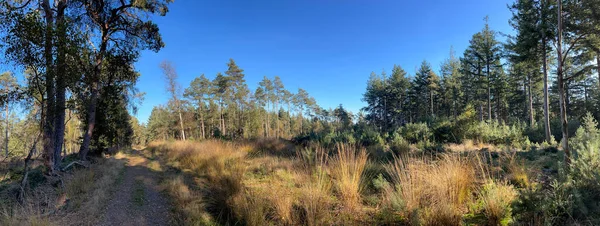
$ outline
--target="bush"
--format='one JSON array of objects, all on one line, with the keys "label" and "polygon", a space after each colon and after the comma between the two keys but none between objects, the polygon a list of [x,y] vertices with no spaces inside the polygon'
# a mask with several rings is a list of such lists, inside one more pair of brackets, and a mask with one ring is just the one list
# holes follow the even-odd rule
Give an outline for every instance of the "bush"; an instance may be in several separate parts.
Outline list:
[{"label": "bush", "polygon": [[455,126],[454,123],[448,120],[443,120],[436,123],[435,123],[433,128],[433,133],[435,141],[443,143],[452,142],[458,143],[459,141],[455,136],[453,131]]},{"label": "bush", "polygon": [[479,142],[500,145],[500,144],[517,146],[518,147],[523,145],[527,143],[528,139],[523,135],[523,130],[521,126],[517,125],[510,126],[500,122],[496,121],[489,122],[481,122],[473,123],[465,129],[465,133],[464,138],[474,140]]},{"label": "bush", "polygon": [[508,185],[491,182],[485,185],[479,195],[478,199],[480,203],[482,212],[484,216],[486,216],[487,221],[487,225],[508,225],[512,220],[512,210],[511,206],[513,201],[517,198],[517,192],[512,186]]},{"label": "bush", "polygon": [[407,123],[401,130],[400,134],[407,140],[412,143],[416,143],[420,141],[429,141],[432,135],[432,132],[430,131],[429,126],[425,123]]},{"label": "bush", "polygon": [[389,143],[390,150],[396,155],[400,155],[407,154],[410,150],[410,146],[409,142],[404,139],[400,134],[396,133],[394,133],[390,142]]},{"label": "bush", "polygon": [[384,140],[383,139],[379,133],[371,129],[361,130],[357,135],[359,144],[366,147],[371,146],[380,146],[384,144]]},{"label": "bush", "polygon": [[[589,113],[584,119],[584,123],[577,131],[571,139],[571,146],[574,153],[572,163],[568,168],[559,168],[559,178],[551,182],[549,192],[541,189],[521,194],[521,200],[517,206],[521,209],[531,213],[530,215],[521,214],[521,218],[534,216],[543,216],[541,220],[544,224],[555,225],[600,225],[600,172],[600,131],[597,127],[597,123]],[[527,202],[540,204],[533,206]]]},{"label": "bush", "polygon": [[577,131],[575,135],[572,139],[572,145],[574,157],[570,171],[569,179],[573,184],[573,194],[575,205],[573,211],[573,215],[577,218],[584,220],[590,218],[594,219],[594,224],[600,224],[600,131],[597,126],[597,122],[589,112],[584,119],[583,124]]}]

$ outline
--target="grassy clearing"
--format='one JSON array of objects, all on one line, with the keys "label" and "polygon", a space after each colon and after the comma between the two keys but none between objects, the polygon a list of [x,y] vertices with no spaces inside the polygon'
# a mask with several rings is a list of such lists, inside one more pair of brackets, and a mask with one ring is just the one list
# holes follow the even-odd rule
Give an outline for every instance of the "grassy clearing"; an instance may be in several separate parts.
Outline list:
[{"label": "grassy clearing", "polygon": [[505,225],[513,222],[512,204],[518,197],[519,189],[532,186],[531,174],[520,157],[514,151],[497,149],[484,151],[462,151],[476,145],[470,143],[460,147],[461,151],[452,151],[434,155],[408,154],[383,161],[371,159],[369,151],[353,145],[339,144],[332,148],[313,146],[309,148],[296,148],[284,141],[272,140],[238,143],[211,140],[202,142],[168,142],[151,144],[146,152],[157,154],[169,168],[165,170],[169,175],[163,184],[173,200],[179,223],[187,225],[208,224],[285,225],[351,225],[374,224],[443,225],[475,224],[480,225]]}]

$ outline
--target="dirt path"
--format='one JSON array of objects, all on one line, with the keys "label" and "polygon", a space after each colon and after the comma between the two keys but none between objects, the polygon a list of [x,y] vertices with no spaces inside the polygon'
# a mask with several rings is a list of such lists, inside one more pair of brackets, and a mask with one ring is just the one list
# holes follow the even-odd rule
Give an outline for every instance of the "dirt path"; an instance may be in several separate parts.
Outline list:
[{"label": "dirt path", "polygon": [[127,156],[127,162],[122,180],[112,198],[108,203],[104,215],[101,220],[99,225],[170,225],[169,205],[167,200],[161,195],[158,183],[159,172],[154,171],[147,166],[151,162],[140,155],[135,151]]}]

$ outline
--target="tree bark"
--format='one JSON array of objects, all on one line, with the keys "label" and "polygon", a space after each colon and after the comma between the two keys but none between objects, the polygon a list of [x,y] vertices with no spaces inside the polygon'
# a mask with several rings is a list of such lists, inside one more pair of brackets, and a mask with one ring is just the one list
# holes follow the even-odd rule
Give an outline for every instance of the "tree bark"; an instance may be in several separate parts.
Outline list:
[{"label": "tree bark", "polygon": [[49,0],[44,0],[42,4],[45,16],[46,27],[45,34],[44,53],[46,68],[45,78],[46,98],[44,106],[43,142],[44,154],[44,164],[47,168],[47,174],[53,175],[55,170],[54,163],[54,126],[55,114],[54,116],[55,108],[55,97],[54,74],[54,67],[52,51],[53,51],[53,29],[54,23],[53,12]]},{"label": "tree bark", "polygon": [[99,51],[95,57],[95,64],[94,69],[92,75],[92,81],[90,86],[91,90],[90,103],[89,101],[88,108],[87,127],[86,132],[84,135],[82,144],[80,148],[79,155],[80,159],[84,161],[87,159],[87,155],[89,152],[89,148],[95,125],[97,104],[98,100],[98,96],[100,87],[100,76],[102,72],[102,65],[105,53],[107,48],[108,42],[108,32],[105,28],[102,31],[102,40]]},{"label": "tree bark", "polygon": [[203,103],[201,103],[200,108],[201,125],[201,131],[202,139],[206,139],[205,130],[205,121],[204,117],[203,106],[202,108]]},{"label": "tree bark", "polygon": [[[9,129],[10,125],[9,116],[9,101],[7,100],[5,104],[5,156],[8,157],[9,153]],[[6,90],[7,95],[9,91],[9,90],[7,85]]]},{"label": "tree bark", "polygon": [[66,2],[63,0],[58,2],[57,7],[57,11],[56,22],[58,35],[57,49],[56,86],[56,93],[55,120],[54,143],[55,147],[54,152],[54,161],[55,167],[58,167],[62,159],[61,154],[64,140],[66,108],[66,84],[65,77],[67,77],[65,60],[66,56],[66,25],[64,21],[64,15],[66,6]]},{"label": "tree bark", "polygon": [[[549,116],[549,105],[548,84],[547,51],[547,44],[545,26],[543,26],[541,31],[542,35],[542,53],[543,79],[544,91],[543,89],[544,97],[544,127],[546,142],[549,143],[551,142],[551,134]],[[544,12],[545,6],[542,6],[541,20],[545,21],[545,16]],[[541,25],[546,25],[543,21]],[[542,4],[545,4],[545,1],[542,1]]]},{"label": "tree bark", "polygon": [[600,87],[600,52],[598,53],[597,54],[596,59],[597,67],[598,81],[599,79],[598,83],[599,89]]},{"label": "tree bark", "polygon": [[184,141],[186,140],[186,137],[184,128],[183,123],[182,114],[180,106],[178,106],[178,111],[180,122],[181,134],[183,142]]},{"label": "tree bark", "polygon": [[532,76],[531,74],[527,77],[528,81],[528,104],[529,116],[530,126],[533,127],[535,123],[534,115],[533,102],[532,85],[531,76]]},{"label": "tree bark", "polygon": [[544,62],[543,61],[544,81],[544,128],[546,140],[549,144],[551,141],[551,131],[550,127],[549,110],[549,105],[548,84],[548,78],[547,63],[547,59],[544,49],[544,54],[543,58]]},{"label": "tree bark", "polygon": [[[435,117],[434,110],[433,90],[430,90],[430,106],[431,116],[432,118]],[[387,126],[388,122],[386,120],[386,132],[387,130]],[[387,119],[387,115],[386,113],[386,117]]]},{"label": "tree bark", "polygon": [[561,120],[561,128],[563,137],[562,140],[562,147],[565,154],[565,163],[569,168],[571,161],[571,154],[569,149],[568,140],[568,126],[566,105],[564,73],[563,69],[564,63],[562,49],[562,34],[563,30],[562,25],[562,1],[558,1],[558,8],[557,6],[558,13],[558,27],[557,50],[558,59],[557,74],[559,97],[560,114]]},{"label": "tree bark", "polygon": [[488,119],[491,123],[492,117],[491,98],[491,84],[490,63],[486,56],[486,63],[487,81],[487,104],[488,110],[487,108],[488,114]]}]

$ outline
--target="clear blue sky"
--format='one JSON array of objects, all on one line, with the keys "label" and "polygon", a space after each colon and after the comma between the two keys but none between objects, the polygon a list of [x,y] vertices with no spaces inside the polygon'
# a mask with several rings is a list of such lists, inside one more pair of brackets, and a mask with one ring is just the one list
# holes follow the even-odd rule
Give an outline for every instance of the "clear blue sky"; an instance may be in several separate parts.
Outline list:
[{"label": "clear blue sky", "polygon": [[[138,83],[139,90],[146,93],[145,99],[136,116],[143,122],[147,121],[153,106],[166,103],[168,99],[165,89],[165,82],[158,66],[162,60],[169,60],[174,63],[179,75],[179,82],[185,89],[193,78],[203,73],[211,79],[219,72],[225,71],[229,58],[233,58],[245,72],[247,82],[252,91],[265,75],[269,77],[280,76],[287,89],[294,92],[300,87],[316,98],[318,104],[327,109],[342,104],[354,113],[365,105],[361,100],[370,73],[385,70],[388,74],[394,64],[400,65],[412,75],[423,60],[429,61],[438,71],[439,65],[448,55],[452,45],[458,57],[463,53],[471,36],[484,27],[484,17],[488,15],[491,28],[502,33],[514,33],[508,23],[511,14],[507,6],[511,0],[471,0],[439,1],[425,0],[416,1],[350,0],[229,0],[211,1],[179,0],[173,3],[167,16],[154,18],[159,27],[166,47],[158,53],[144,51],[136,67],[142,75]],[[506,37],[498,37],[503,42]]]}]

